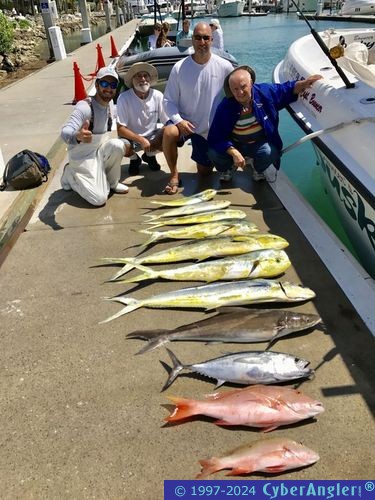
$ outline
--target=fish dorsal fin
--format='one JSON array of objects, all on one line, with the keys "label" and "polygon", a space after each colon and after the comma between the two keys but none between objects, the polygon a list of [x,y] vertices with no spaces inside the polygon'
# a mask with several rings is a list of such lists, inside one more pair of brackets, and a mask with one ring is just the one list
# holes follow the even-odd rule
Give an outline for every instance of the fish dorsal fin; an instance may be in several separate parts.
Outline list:
[{"label": "fish dorsal fin", "polygon": [[246,311],[248,311],[250,315],[253,312],[248,309],[244,307],[229,306],[227,307],[220,307],[216,309],[219,314],[224,314],[237,312],[235,313],[243,313]]},{"label": "fish dorsal fin", "polygon": [[217,379],[217,384],[216,382],[215,389],[216,389],[223,385],[226,381],[225,380]]}]

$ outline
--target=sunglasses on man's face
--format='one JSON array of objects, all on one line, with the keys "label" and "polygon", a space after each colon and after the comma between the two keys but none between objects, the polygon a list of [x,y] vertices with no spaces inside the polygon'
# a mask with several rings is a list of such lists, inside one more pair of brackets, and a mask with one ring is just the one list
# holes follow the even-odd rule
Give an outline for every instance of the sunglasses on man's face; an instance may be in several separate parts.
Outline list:
[{"label": "sunglasses on man's face", "polygon": [[211,40],[211,36],[207,35],[194,35],[194,39],[197,41],[201,41],[202,40],[206,41]]},{"label": "sunglasses on man's face", "polygon": [[105,80],[99,80],[99,84],[102,88],[106,88],[110,87],[112,90],[116,90],[117,88],[117,82],[109,82]]}]

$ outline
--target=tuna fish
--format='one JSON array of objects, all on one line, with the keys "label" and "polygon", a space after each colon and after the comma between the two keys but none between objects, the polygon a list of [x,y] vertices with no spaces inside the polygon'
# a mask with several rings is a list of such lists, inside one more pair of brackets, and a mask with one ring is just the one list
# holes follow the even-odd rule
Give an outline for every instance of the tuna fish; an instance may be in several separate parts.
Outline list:
[{"label": "tuna fish", "polygon": [[142,281],[161,278],[166,280],[179,281],[200,281],[209,283],[215,281],[243,279],[246,278],[270,278],[278,276],[283,273],[290,267],[291,263],[286,253],[282,250],[275,250],[271,249],[252,252],[239,256],[232,257],[195,264],[172,269],[160,270],[157,271],[144,266],[136,265],[135,267],[144,273],[137,276],[119,281],[121,283],[134,283]]},{"label": "tuna fish", "polygon": [[169,230],[161,232],[160,231],[140,230],[140,233],[151,235],[150,239],[141,247],[145,247],[156,241],[166,239],[201,239],[218,236],[246,236],[257,232],[258,228],[254,223],[246,221],[224,220],[225,221],[197,224]]},{"label": "tuna fish", "polygon": [[209,189],[202,192],[197,193],[188,197],[184,197],[171,200],[152,200],[151,203],[166,206],[175,206],[173,207],[195,204],[213,199],[217,193],[217,190]]},{"label": "tuna fish", "polygon": [[130,339],[138,338],[149,341],[137,354],[141,354],[152,350],[171,341],[193,341],[239,343],[248,343],[267,342],[274,343],[277,339],[298,331],[311,328],[321,322],[321,318],[314,314],[306,314],[280,309],[269,310],[265,309],[251,310],[244,308],[223,308],[219,313],[209,318],[180,327],[174,330],[146,330],[131,332],[126,337]]},{"label": "tuna fish", "polygon": [[164,420],[169,423],[179,421],[195,415],[202,415],[218,419],[213,423],[226,426],[241,425],[260,428],[265,432],[271,431],[280,426],[288,425],[316,416],[324,411],[322,403],[307,396],[298,390],[287,387],[256,385],[250,387],[224,392],[219,392],[206,395],[206,400],[198,400],[167,396],[176,406],[173,412]]},{"label": "tuna fish", "polygon": [[243,474],[249,474],[256,471],[268,473],[279,473],[284,471],[308,466],[313,464],[319,460],[319,455],[314,451],[301,444],[286,438],[272,438],[265,440],[261,440],[254,443],[244,445],[239,447],[220,458],[213,457],[207,460],[200,460],[199,462],[202,467],[201,473],[197,475],[196,479],[203,479],[220,470],[227,469],[232,469],[226,476],[233,476]]},{"label": "tuna fish", "polygon": [[268,384],[279,383],[302,378],[311,377],[315,371],[308,368],[309,362],[289,354],[279,353],[268,351],[247,351],[235,353],[230,353],[223,356],[199,363],[188,365],[183,365],[177,358],[172,351],[166,349],[172,361],[173,365],[162,391],[166,390],[174,381],[181,372],[185,370],[212,378],[217,379],[216,388],[227,382],[247,385],[252,384]]},{"label": "tuna fish", "polygon": [[312,299],[316,294],[310,289],[303,286],[275,280],[257,279],[259,280],[244,280],[240,281],[216,283],[172,291],[163,294],[159,294],[143,299],[137,299],[123,295],[106,299],[127,305],[123,309],[102,322],[103,324],[142,307],[157,308],[199,308],[209,310],[225,306],[266,303],[271,302],[298,302]]},{"label": "tuna fish", "polygon": [[246,213],[241,210],[227,209],[229,210],[217,210],[210,212],[206,212],[178,217],[157,222],[151,221],[145,222],[148,224],[153,224],[150,229],[163,226],[176,225],[200,224],[202,223],[215,222],[225,220],[238,220],[246,218]]},{"label": "tuna fish", "polygon": [[221,200],[217,201],[203,202],[198,204],[188,205],[170,210],[158,215],[152,215],[146,214],[144,215],[150,217],[150,221],[162,218],[171,217],[177,217],[185,215],[190,215],[204,212],[208,212],[227,208],[232,202],[225,200]]},{"label": "tuna fish", "polygon": [[267,249],[282,249],[288,247],[288,242],[282,237],[271,234],[266,234],[256,233],[250,236],[240,236],[213,238],[208,238],[204,240],[188,241],[181,244],[149,255],[130,258],[104,258],[103,261],[114,264],[125,264],[122,269],[115,274],[111,280],[114,281],[132,269],[137,265],[148,264],[157,264],[177,262],[192,260],[203,261],[209,258],[221,257],[232,255],[238,255],[258,250]]}]

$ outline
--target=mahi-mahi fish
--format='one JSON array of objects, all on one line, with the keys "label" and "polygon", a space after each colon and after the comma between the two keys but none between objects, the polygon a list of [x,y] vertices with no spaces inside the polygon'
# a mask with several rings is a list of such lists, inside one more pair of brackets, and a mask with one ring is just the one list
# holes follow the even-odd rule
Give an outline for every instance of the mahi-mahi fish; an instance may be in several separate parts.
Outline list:
[{"label": "mahi-mahi fish", "polygon": [[221,200],[219,201],[213,201],[198,203],[200,204],[187,205],[177,208],[172,209],[157,215],[144,214],[145,217],[149,217],[149,221],[146,222],[162,218],[175,217],[186,215],[198,214],[198,213],[214,211],[227,208],[231,203],[230,201],[226,200]]},{"label": "mahi-mahi fish", "polygon": [[190,196],[186,197],[177,198],[173,200],[152,200],[151,203],[160,205],[165,206],[170,206],[174,207],[195,204],[210,200],[214,198],[218,191],[211,189],[207,189],[207,190],[200,192]]},{"label": "mahi-mahi fish", "polygon": [[298,379],[310,377],[314,374],[314,370],[308,368],[309,361],[301,359],[289,354],[281,353],[270,351],[247,351],[235,353],[229,353],[220,357],[189,365],[185,365],[180,362],[173,352],[166,348],[173,364],[167,380],[162,389],[162,391],[166,390],[171,385],[181,372],[185,370],[211,378],[216,379],[216,388],[227,382],[246,385],[255,384],[269,384],[280,383]]},{"label": "mahi-mahi fish", "polygon": [[180,262],[190,260],[204,261],[209,258],[238,255],[258,250],[267,249],[281,249],[286,248],[289,244],[285,239],[279,236],[271,234],[266,234],[256,233],[250,236],[239,236],[212,238],[208,238],[204,240],[190,241],[184,242],[180,245],[167,248],[167,249],[144,256],[124,258],[103,258],[102,260],[108,263],[115,264],[126,264],[111,279],[113,282],[131,270],[137,265],[148,264],[158,264]]},{"label": "mahi-mahi fish", "polygon": [[272,302],[299,302],[309,300],[315,297],[315,293],[309,288],[287,282],[281,282],[277,280],[257,279],[259,280],[247,280],[231,282],[225,282],[186,288],[152,296],[144,299],[137,299],[124,295],[107,298],[107,300],[121,303],[127,306],[100,323],[105,323],[131,312],[141,307],[156,308],[194,308],[210,310],[225,306],[253,304]]},{"label": "mahi-mahi fish", "polygon": [[136,354],[141,354],[155,349],[171,341],[192,341],[238,343],[253,343],[268,342],[273,344],[278,339],[296,332],[314,327],[321,322],[321,318],[315,314],[306,314],[287,310],[275,309],[264,309],[254,310],[232,307],[234,308],[224,308],[212,317],[182,326],[173,330],[140,330],[129,333],[126,337],[130,339],[138,338],[149,342]]},{"label": "mahi-mahi fish", "polygon": [[258,230],[257,226],[252,222],[241,220],[242,221],[230,220],[224,220],[219,222],[212,222],[199,224],[195,224],[178,228],[163,231],[139,230],[140,233],[151,235],[148,241],[147,241],[140,247],[146,247],[150,244],[159,240],[170,239],[174,239],[178,240],[183,239],[203,239],[216,236],[246,236],[257,232]]},{"label": "mahi-mahi fish", "polygon": [[156,279],[160,278],[175,281],[200,281],[209,283],[217,281],[243,279],[270,278],[278,276],[283,273],[290,267],[291,263],[287,255],[284,250],[267,249],[253,252],[237,256],[233,256],[201,263],[189,265],[171,269],[160,270],[156,270],[140,265],[135,265],[135,267],[143,272],[143,273],[127,279],[119,280],[120,283],[134,283],[146,280]]},{"label": "mahi-mahi fish", "polygon": [[149,224],[153,224],[150,229],[163,226],[176,225],[200,224],[204,223],[221,221],[222,220],[240,220],[246,218],[246,214],[243,210],[228,209],[223,210],[216,210],[211,212],[207,212],[183,216],[165,220],[157,222],[153,221],[148,221],[144,223]]},{"label": "mahi-mahi fish", "polygon": [[196,479],[205,479],[210,475],[220,470],[227,469],[231,470],[226,476],[234,476],[244,474],[249,474],[256,471],[268,473],[278,473],[311,465],[318,461],[320,457],[317,453],[302,444],[282,436],[281,438],[275,438],[259,440],[254,443],[243,445],[235,449],[220,458],[214,457],[204,460],[199,461],[202,468],[201,473],[196,476]]}]

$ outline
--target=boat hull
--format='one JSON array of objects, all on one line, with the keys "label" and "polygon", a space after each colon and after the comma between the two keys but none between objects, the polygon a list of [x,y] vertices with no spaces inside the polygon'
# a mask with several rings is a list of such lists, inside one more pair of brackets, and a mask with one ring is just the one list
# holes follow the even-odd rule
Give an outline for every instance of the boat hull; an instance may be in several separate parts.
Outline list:
[{"label": "boat hull", "polygon": [[[119,75],[122,79],[130,67],[137,62],[146,62],[155,66],[158,70],[159,82],[158,88],[163,88],[173,66],[178,61],[194,53],[193,47],[185,47],[175,46],[173,47],[167,47],[139,53],[130,56],[126,55],[122,55],[116,65],[116,69]],[[234,68],[239,65],[236,60],[232,55],[225,51],[212,48],[212,52],[229,61],[230,61]]]},{"label": "boat hull", "polygon": [[[373,142],[375,135],[375,89],[363,81],[356,75],[345,70],[344,72],[350,82],[355,84],[354,88],[347,88],[332,65],[313,37],[309,35],[298,40],[291,45],[285,58],[274,71],[274,82],[303,79],[312,74],[322,74],[323,79],[315,83],[313,87],[300,95],[297,101],[288,107],[288,111],[302,129],[307,133],[317,133],[313,140],[318,159],[325,188],[337,211],[343,226],[363,266],[371,276],[375,277],[375,171]],[[330,48],[338,44],[341,36],[345,38],[345,45],[349,46],[354,41],[366,44],[370,52],[375,50],[375,30],[357,29],[359,30],[332,30],[321,34],[323,42]],[[335,126],[335,131],[323,132]]]},{"label": "boat hull", "polygon": [[223,0],[217,9],[217,13],[218,17],[235,17],[242,16],[245,5],[245,2],[240,0]]}]

